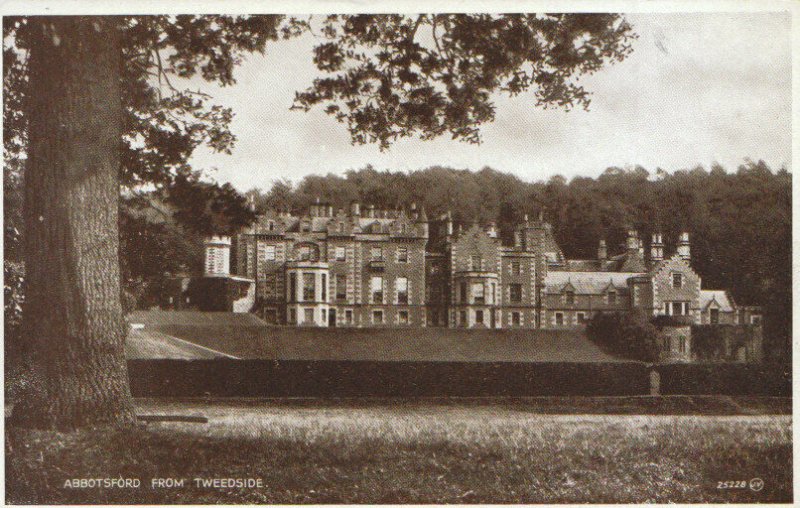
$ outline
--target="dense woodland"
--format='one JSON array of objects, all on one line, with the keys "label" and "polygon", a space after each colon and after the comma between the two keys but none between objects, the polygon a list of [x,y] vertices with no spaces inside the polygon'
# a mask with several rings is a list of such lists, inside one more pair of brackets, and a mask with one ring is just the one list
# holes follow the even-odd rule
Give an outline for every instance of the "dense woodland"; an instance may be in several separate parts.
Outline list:
[{"label": "dense woodland", "polygon": [[318,199],[346,209],[353,199],[388,210],[414,203],[424,207],[430,219],[451,210],[456,223],[496,221],[506,243],[512,238],[513,228],[527,214],[534,218],[541,211],[550,223],[565,254],[571,258],[595,258],[599,239],[606,238],[611,252],[621,248],[628,228],[636,228],[647,245],[651,232],[661,231],[667,244],[667,253],[672,252],[680,230],[690,231],[693,265],[703,279],[703,287],[711,289],[730,289],[737,303],[747,305],[762,305],[766,313],[767,335],[776,341],[775,347],[788,347],[791,316],[791,176],[785,168],[775,170],[765,164],[748,160],[737,168],[697,167],[672,173],[642,168],[608,168],[599,178],[577,177],[569,181],[558,175],[546,181],[526,182],[513,175],[488,168],[476,172],[439,167],[408,173],[375,170],[371,167],[338,175],[308,176],[295,186],[286,181],[276,181],[268,192],[249,190],[259,209],[276,208],[301,212]]}]

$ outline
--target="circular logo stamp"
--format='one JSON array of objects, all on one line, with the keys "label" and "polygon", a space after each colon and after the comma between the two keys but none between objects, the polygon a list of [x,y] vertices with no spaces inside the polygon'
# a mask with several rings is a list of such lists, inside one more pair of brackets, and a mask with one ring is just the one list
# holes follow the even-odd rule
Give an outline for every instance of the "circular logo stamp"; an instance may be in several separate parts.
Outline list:
[{"label": "circular logo stamp", "polygon": [[761,491],[764,487],[764,482],[762,479],[758,478],[754,478],[749,481],[749,487],[752,491],[756,492]]}]

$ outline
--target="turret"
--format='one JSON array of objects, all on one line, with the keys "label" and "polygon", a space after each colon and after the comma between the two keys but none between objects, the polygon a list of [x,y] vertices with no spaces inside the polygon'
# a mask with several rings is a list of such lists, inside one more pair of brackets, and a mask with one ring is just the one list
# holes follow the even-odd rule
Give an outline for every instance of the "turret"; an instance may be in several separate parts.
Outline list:
[{"label": "turret", "polygon": [[654,233],[652,236],[651,246],[650,257],[651,262],[656,263],[662,261],[664,256],[664,246],[661,233]]},{"label": "turret", "polygon": [[205,248],[205,276],[226,276],[230,274],[230,260],[231,238],[227,236],[212,236],[206,238],[204,242]]},{"label": "turret", "polygon": [[690,250],[689,232],[682,232],[679,237],[677,252],[680,257],[686,261],[690,261],[691,257]]}]

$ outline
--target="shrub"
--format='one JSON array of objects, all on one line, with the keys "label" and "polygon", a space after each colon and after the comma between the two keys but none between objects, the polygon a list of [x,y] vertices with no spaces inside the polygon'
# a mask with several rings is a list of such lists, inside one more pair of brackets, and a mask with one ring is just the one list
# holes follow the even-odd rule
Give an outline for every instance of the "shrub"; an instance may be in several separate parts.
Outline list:
[{"label": "shrub", "polygon": [[783,369],[770,365],[723,363],[691,363],[687,364],[662,364],[655,367],[661,375],[661,393],[665,395],[734,395],[790,397],[792,393],[792,376],[791,367]]},{"label": "shrub", "polygon": [[649,362],[657,361],[658,355],[658,346],[657,342],[658,330],[649,320],[647,315],[642,311],[621,313],[597,313],[588,324],[586,331],[588,337],[602,348],[613,354],[632,359]]},{"label": "shrub", "polygon": [[680,316],[660,315],[652,318],[650,322],[659,330],[665,327],[674,327],[692,325],[694,324],[694,320],[692,316]]}]

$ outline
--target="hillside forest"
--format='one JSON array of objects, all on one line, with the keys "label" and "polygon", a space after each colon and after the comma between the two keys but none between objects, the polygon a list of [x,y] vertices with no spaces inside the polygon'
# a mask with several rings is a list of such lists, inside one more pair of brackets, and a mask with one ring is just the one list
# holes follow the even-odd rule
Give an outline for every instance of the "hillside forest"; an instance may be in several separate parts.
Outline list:
[{"label": "hillside forest", "polygon": [[430,220],[450,211],[456,224],[496,222],[503,241],[512,242],[514,226],[528,216],[532,218],[543,212],[567,258],[595,259],[599,240],[606,239],[610,254],[621,250],[629,227],[638,230],[647,247],[652,232],[663,232],[667,253],[673,252],[679,231],[690,231],[693,267],[701,275],[705,289],[729,289],[738,304],[764,306],[766,335],[774,354],[785,358],[790,348],[791,310],[791,175],[785,168],[773,169],[762,161],[745,160],[739,167],[727,170],[717,164],[667,173],[662,170],[649,171],[643,167],[606,169],[598,178],[576,177],[568,181],[558,174],[545,181],[527,182],[514,175],[489,168],[474,171],[437,167],[411,172],[380,171],[371,167],[348,171],[342,175],[310,175],[293,185],[290,181],[276,181],[267,192],[255,188],[246,193],[260,211],[270,208],[300,213],[318,200],[346,209],[353,200],[382,209],[408,208],[411,203],[424,208]]}]

